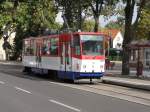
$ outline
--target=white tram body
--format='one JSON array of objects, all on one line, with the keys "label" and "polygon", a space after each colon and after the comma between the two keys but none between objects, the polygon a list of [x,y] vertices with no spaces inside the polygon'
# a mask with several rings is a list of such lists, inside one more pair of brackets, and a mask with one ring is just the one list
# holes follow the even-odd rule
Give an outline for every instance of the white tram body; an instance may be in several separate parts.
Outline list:
[{"label": "white tram body", "polygon": [[24,39],[23,51],[23,55],[22,59],[24,67],[32,70],[33,71],[37,71],[48,72],[55,71],[57,74],[58,78],[65,79],[70,79],[74,80],[77,79],[90,78],[88,79],[95,78],[99,78],[103,76],[105,67],[104,39],[104,35],[100,34],[101,33],[89,32],[77,32],[75,33],[67,33],[56,35],[51,35],[39,37],[32,37]]}]

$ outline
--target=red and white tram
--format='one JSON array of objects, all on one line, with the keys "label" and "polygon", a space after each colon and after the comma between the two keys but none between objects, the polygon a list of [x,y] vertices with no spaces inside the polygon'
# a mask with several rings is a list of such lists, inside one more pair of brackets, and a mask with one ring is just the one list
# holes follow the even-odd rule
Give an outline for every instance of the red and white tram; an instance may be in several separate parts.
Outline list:
[{"label": "red and white tram", "polygon": [[22,61],[23,59],[23,65],[25,68],[25,70],[30,70],[36,72],[40,72],[49,73],[53,72],[57,73],[58,78],[63,79],[69,79],[73,80],[87,78],[91,79],[95,78],[99,78],[103,76],[104,72],[105,64],[105,59],[104,46],[105,42],[104,41],[104,37],[105,36],[100,33],[90,32],[78,32],[74,33],[65,33],[57,35],[52,35],[37,37],[32,37],[25,39],[24,38],[23,55]]}]

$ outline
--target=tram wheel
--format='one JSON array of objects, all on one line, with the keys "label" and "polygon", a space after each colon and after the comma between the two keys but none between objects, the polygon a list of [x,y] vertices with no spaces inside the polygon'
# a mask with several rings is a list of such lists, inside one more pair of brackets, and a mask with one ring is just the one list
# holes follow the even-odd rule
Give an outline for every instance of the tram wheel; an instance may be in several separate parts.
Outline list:
[{"label": "tram wheel", "polygon": [[31,72],[31,68],[29,67],[24,67],[23,72],[31,73],[29,72]]}]

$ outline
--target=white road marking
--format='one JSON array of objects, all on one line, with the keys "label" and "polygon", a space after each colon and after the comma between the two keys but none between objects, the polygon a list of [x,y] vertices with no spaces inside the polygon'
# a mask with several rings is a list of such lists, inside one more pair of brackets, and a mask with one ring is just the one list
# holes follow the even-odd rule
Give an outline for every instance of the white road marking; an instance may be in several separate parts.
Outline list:
[{"label": "white road marking", "polygon": [[0,84],[5,84],[5,82],[1,81],[0,80]]},{"label": "white road marking", "polygon": [[78,109],[68,105],[62,103],[54,100],[48,100],[51,102],[65,107],[75,111],[79,112],[82,111]]},{"label": "white road marking", "polygon": [[21,88],[17,87],[15,87],[15,89],[29,94],[33,94],[31,92]]}]

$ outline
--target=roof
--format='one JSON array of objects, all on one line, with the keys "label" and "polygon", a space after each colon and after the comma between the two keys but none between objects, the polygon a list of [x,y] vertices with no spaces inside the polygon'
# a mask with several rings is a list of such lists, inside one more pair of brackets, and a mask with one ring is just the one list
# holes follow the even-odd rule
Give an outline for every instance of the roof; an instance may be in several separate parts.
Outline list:
[{"label": "roof", "polygon": [[107,35],[114,39],[116,36],[120,31],[121,30],[115,29],[109,29],[107,30],[102,30],[101,32],[105,34],[106,35]]},{"label": "roof", "polygon": [[150,40],[140,40],[136,41],[132,41],[129,45],[129,47],[133,48],[142,47],[150,47]]}]

